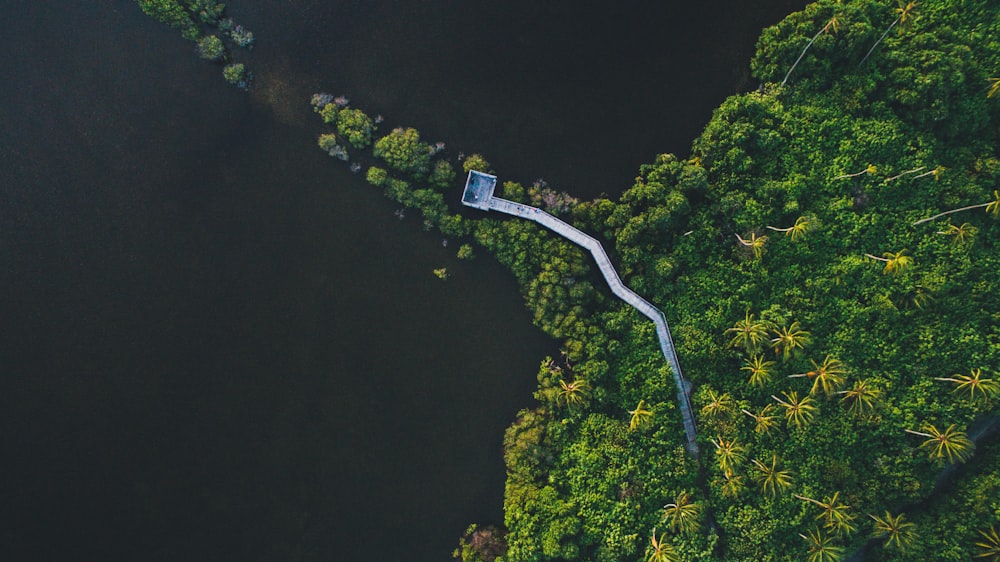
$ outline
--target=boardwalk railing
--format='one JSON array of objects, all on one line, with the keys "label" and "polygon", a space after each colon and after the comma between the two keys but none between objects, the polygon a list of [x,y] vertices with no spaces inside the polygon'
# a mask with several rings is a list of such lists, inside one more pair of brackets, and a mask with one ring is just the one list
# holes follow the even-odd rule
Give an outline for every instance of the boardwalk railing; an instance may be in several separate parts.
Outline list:
[{"label": "boardwalk railing", "polygon": [[588,250],[592,255],[613,294],[636,309],[655,324],[657,335],[663,355],[671,369],[678,394],[678,399],[685,431],[688,451],[694,456],[698,455],[696,427],[690,397],[691,385],[684,379],[667,322],[664,314],[649,302],[624,285],[599,241],[556,217],[538,208],[495,197],[490,195],[485,206],[489,209],[533,221],[541,225]]}]

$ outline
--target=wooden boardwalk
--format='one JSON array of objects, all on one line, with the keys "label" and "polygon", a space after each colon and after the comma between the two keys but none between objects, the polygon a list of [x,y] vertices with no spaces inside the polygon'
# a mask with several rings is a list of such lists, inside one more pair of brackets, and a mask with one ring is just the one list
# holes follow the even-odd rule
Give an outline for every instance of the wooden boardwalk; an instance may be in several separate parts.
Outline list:
[{"label": "wooden boardwalk", "polygon": [[678,399],[685,431],[688,451],[694,456],[698,455],[696,425],[690,400],[691,384],[684,379],[666,319],[663,313],[646,300],[624,285],[599,241],[556,217],[540,209],[500,198],[490,196],[486,205],[489,209],[533,221],[588,250],[596,262],[600,271],[614,294],[648,318],[655,324],[661,351],[671,369],[678,392]]}]

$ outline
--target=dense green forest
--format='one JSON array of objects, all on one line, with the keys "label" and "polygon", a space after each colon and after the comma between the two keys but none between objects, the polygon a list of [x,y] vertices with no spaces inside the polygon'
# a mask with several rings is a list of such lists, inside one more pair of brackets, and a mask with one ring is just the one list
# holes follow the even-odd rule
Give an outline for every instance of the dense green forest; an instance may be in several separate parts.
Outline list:
[{"label": "dense green forest", "polygon": [[[1000,394],[1000,154],[1000,4],[990,0],[907,2],[823,0],[763,31],[750,67],[762,85],[754,92],[732,96],[717,109],[686,159],[665,153],[646,165],[620,199],[579,202],[542,184],[504,183],[502,196],[543,207],[607,241],[626,283],[665,312],[686,374],[694,384],[702,455],[687,455],[672,379],[656,344],[653,324],[606,294],[582,249],[528,222],[455,213],[461,181],[442,144],[428,144],[414,128],[379,132],[379,123],[341,97],[318,93],[311,100],[325,127],[317,142],[323,151],[346,162],[394,201],[422,212],[425,225],[460,240],[466,257],[472,240],[514,272],[537,325],[564,343],[562,356],[541,360],[535,406],[518,413],[503,439],[507,474],[503,525],[471,526],[455,555],[466,561],[622,560],[833,561],[861,552],[866,560],[1000,560],[1000,449],[995,432]],[[460,160],[464,170],[491,171],[485,158],[477,154]],[[184,29],[188,16],[175,9],[153,15]],[[177,2],[139,0],[144,9]]]}]

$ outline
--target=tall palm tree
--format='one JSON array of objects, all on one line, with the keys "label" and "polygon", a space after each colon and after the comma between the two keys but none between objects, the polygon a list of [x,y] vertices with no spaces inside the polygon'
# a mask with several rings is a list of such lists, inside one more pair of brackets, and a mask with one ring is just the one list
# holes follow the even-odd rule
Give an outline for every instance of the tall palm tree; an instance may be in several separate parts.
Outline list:
[{"label": "tall palm tree", "polygon": [[790,326],[778,328],[774,331],[775,337],[771,339],[771,344],[774,351],[785,359],[790,358],[796,352],[803,349],[807,344],[811,342],[811,337],[810,333],[802,329],[799,321],[793,321]]},{"label": "tall palm tree", "polygon": [[739,464],[744,460],[744,448],[734,439],[727,441],[720,436],[715,439],[709,439],[716,448],[715,453],[716,459],[721,469],[724,473],[728,473],[732,472],[734,467]]},{"label": "tall palm tree", "polygon": [[996,77],[992,77],[988,79],[991,81],[991,85],[988,91],[987,96],[989,98],[991,98],[999,92],[1000,92],[1000,78]]},{"label": "tall palm tree", "polygon": [[878,45],[881,43],[892,28],[899,24],[901,30],[918,17],[913,12],[919,2],[911,1],[904,3],[900,0],[899,6],[896,10],[898,16],[874,44],[858,65],[860,68],[869,57]]},{"label": "tall palm tree", "polygon": [[767,340],[769,324],[761,320],[757,320],[754,315],[746,310],[745,319],[735,323],[733,327],[726,330],[725,333],[733,335],[729,345],[732,347],[743,347],[749,353],[756,353]]},{"label": "tall palm tree", "polygon": [[813,370],[803,373],[789,375],[789,378],[807,377],[814,382],[810,392],[810,396],[815,396],[821,390],[828,398],[840,387],[844,384],[845,380],[846,367],[837,359],[827,355],[821,365],[810,359],[813,366]]},{"label": "tall palm tree", "polygon": [[983,540],[977,541],[975,544],[981,551],[974,556],[977,558],[982,558],[990,562],[1000,562],[1000,535],[994,525],[984,530],[978,530],[979,534],[983,536]]},{"label": "tall palm tree", "polygon": [[661,534],[658,539],[654,528],[651,538],[651,545],[652,549],[651,553],[647,559],[647,562],[678,562],[680,558],[675,548],[665,541],[666,537],[666,533]]},{"label": "tall palm tree", "polygon": [[772,428],[777,424],[776,417],[773,413],[774,409],[774,405],[767,404],[756,414],[745,409],[740,410],[755,421],[755,432],[764,434],[769,433]]},{"label": "tall palm tree", "polygon": [[893,546],[899,550],[904,551],[911,545],[915,538],[915,534],[913,530],[914,524],[905,520],[905,515],[901,513],[894,518],[889,511],[885,511],[884,518],[869,514],[870,517],[875,521],[874,532],[874,537],[885,537],[885,546]]},{"label": "tall palm tree", "polygon": [[856,415],[867,415],[874,412],[881,394],[881,389],[877,387],[865,380],[856,381],[851,389],[838,392],[837,394],[843,394],[841,401],[849,406],[848,411]]},{"label": "tall palm tree", "polygon": [[853,524],[855,517],[850,511],[851,507],[842,503],[839,498],[839,492],[835,492],[832,496],[826,497],[821,501],[799,495],[793,496],[800,500],[812,503],[822,508],[821,513],[815,518],[818,520],[823,519],[825,527],[838,533],[848,534],[857,529]]},{"label": "tall palm tree", "polygon": [[982,370],[977,368],[972,370],[970,375],[964,375],[956,374],[951,377],[936,377],[935,380],[951,382],[956,384],[954,391],[958,393],[968,392],[970,400],[976,401],[977,399],[987,401],[991,398],[1000,394],[1000,383],[994,379],[982,378]]},{"label": "tall palm tree", "polygon": [[831,30],[835,33],[839,25],[839,21],[836,16],[833,16],[820,31],[816,33],[801,52],[785,76],[781,84],[781,87],[785,85],[790,75],[804,56],[806,52],[821,34],[825,33],[829,30]]},{"label": "tall palm tree", "polygon": [[939,431],[933,424],[927,424],[922,427],[923,431],[904,430],[908,433],[928,438],[919,447],[930,449],[930,458],[942,459],[947,457],[949,464],[958,461],[963,462],[970,458],[975,446],[964,432],[958,431],[954,423],[943,432]]},{"label": "tall palm tree", "polygon": [[907,250],[903,249],[898,252],[884,252],[882,258],[865,252],[865,256],[885,263],[883,274],[897,274],[911,265],[913,261],[912,257],[906,255]]},{"label": "tall palm tree", "polygon": [[754,478],[761,486],[763,492],[772,496],[776,495],[779,490],[784,490],[790,487],[792,483],[792,475],[790,471],[777,469],[778,459],[776,455],[772,455],[772,462],[768,465],[754,458],[752,462],[757,471]]},{"label": "tall palm tree", "polygon": [[959,226],[953,224],[949,224],[946,230],[936,232],[940,235],[952,236],[952,243],[958,245],[971,240],[977,232],[977,228],[969,223],[967,222]]},{"label": "tall palm tree", "polygon": [[758,236],[755,232],[751,232],[749,238],[750,239],[744,239],[737,234],[735,236],[742,245],[751,249],[755,258],[760,259],[766,251],[766,247],[765,246],[768,239],[768,235],[762,235]]},{"label": "tall palm tree", "polygon": [[729,472],[724,474],[724,479],[720,487],[723,496],[731,499],[738,497],[744,488],[743,479],[740,475]]},{"label": "tall palm tree", "polygon": [[763,355],[754,355],[740,370],[749,372],[749,384],[759,387],[763,387],[770,381],[772,373],[771,369],[774,365],[774,361],[769,361],[765,360]]},{"label": "tall palm tree", "polygon": [[771,226],[765,227],[773,231],[785,233],[788,236],[794,241],[804,238],[807,233],[813,229],[814,225],[813,221],[807,216],[804,215],[797,218],[793,226],[786,228],[779,228]]},{"label": "tall palm tree", "polygon": [[645,426],[652,421],[653,412],[645,408],[645,400],[640,400],[636,408],[629,411],[630,417],[629,430],[635,430]]},{"label": "tall palm tree", "polygon": [[724,393],[718,394],[713,390],[707,390],[709,401],[701,410],[701,414],[717,418],[727,415],[733,411],[734,402],[729,393]]},{"label": "tall palm tree", "polygon": [[804,396],[800,399],[796,390],[789,392],[783,392],[785,400],[780,399],[772,394],[772,398],[780,405],[785,408],[785,417],[788,422],[794,424],[798,429],[810,422],[817,408],[809,396]]},{"label": "tall palm tree", "polygon": [[809,548],[807,562],[840,562],[843,558],[845,553],[843,547],[837,546],[831,544],[831,538],[818,529],[813,529],[807,531],[807,535],[799,534],[807,543]]},{"label": "tall palm tree", "polygon": [[663,506],[664,511],[663,520],[668,523],[675,532],[679,532],[688,533],[697,530],[699,526],[699,521],[700,509],[699,505],[691,501],[691,497],[685,492],[681,492],[674,500],[674,501]]},{"label": "tall palm tree", "polygon": [[932,221],[944,216],[963,211],[981,208],[985,208],[985,212],[995,217],[1000,215],[1000,190],[994,190],[993,195],[993,200],[984,203],[973,205],[963,207],[947,211],[917,221],[911,224],[915,226],[925,222]]},{"label": "tall palm tree", "polygon": [[557,402],[561,401],[569,408],[582,405],[585,401],[589,393],[589,386],[585,379],[577,379],[569,383],[561,379],[559,382],[561,388],[557,396]]}]

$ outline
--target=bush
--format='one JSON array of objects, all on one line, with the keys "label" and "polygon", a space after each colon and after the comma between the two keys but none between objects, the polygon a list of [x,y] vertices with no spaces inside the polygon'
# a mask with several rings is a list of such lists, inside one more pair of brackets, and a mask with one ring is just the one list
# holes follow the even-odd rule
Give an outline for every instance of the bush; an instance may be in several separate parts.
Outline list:
[{"label": "bush", "polygon": [[483,173],[490,173],[490,163],[480,154],[476,153],[469,156],[463,161],[463,169],[467,175],[472,169]]},{"label": "bush", "polygon": [[390,168],[409,175],[418,180],[426,177],[430,167],[430,147],[420,140],[419,132],[412,128],[398,128],[375,142],[374,155],[384,160]]},{"label": "bush", "polygon": [[208,35],[199,40],[197,49],[200,57],[207,60],[215,62],[226,59],[226,50],[220,38],[214,35]]},{"label": "bush", "polygon": [[335,103],[327,103],[320,109],[316,109],[321,116],[324,122],[328,124],[336,124],[339,110]]},{"label": "bush", "polygon": [[378,167],[370,167],[366,173],[366,179],[368,183],[376,187],[382,187],[388,179],[388,174],[386,170]]},{"label": "bush", "polygon": [[341,136],[352,146],[357,149],[363,149],[370,145],[373,129],[373,124],[371,119],[363,111],[356,109],[342,109],[339,113],[336,118],[337,129]]},{"label": "bush", "polygon": [[225,9],[225,4],[221,4],[214,0],[188,0],[188,5],[191,12],[203,23],[209,25],[216,25],[218,21]]},{"label": "bush", "polygon": [[450,163],[444,160],[439,160],[436,163],[428,179],[428,183],[433,187],[443,191],[447,190],[455,179],[456,175],[454,169]]},{"label": "bush", "polygon": [[346,151],[343,147],[338,144],[336,135],[331,133],[321,135],[318,139],[318,146],[331,156],[347,162],[349,157]]},{"label": "bush", "polygon": [[459,248],[457,254],[457,258],[465,260],[472,260],[475,256],[472,246],[469,244],[462,244]]},{"label": "bush", "polygon": [[224,78],[231,84],[241,87],[246,87],[247,83],[247,72],[244,64],[240,63],[235,64],[231,64],[224,67],[223,72]]}]

